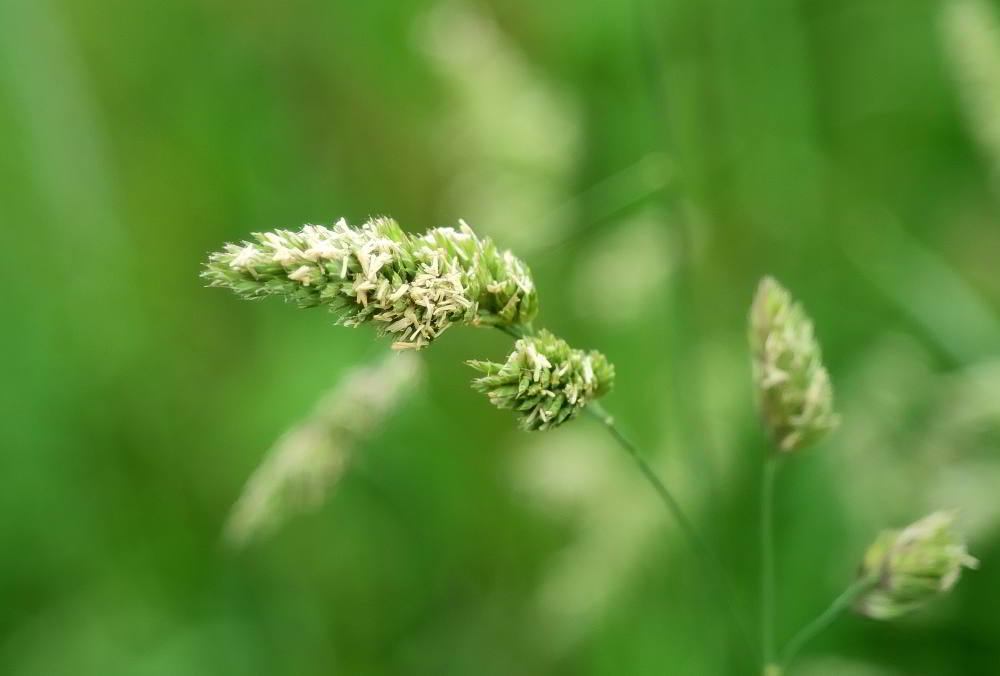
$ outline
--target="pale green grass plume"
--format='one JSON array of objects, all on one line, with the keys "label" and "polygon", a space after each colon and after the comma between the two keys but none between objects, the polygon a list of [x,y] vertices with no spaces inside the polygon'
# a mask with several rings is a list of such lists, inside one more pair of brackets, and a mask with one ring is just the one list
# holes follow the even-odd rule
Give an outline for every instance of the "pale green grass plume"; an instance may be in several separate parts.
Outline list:
[{"label": "pale green grass plume", "polygon": [[226,526],[226,539],[234,545],[241,546],[268,535],[297,514],[318,508],[331,492],[346,468],[352,455],[417,385],[422,371],[419,358],[411,354],[389,354],[375,364],[358,368],[345,375],[341,382],[324,395],[310,416],[289,430],[276,443],[249,479],[239,499],[234,506]]},{"label": "pale green grass plume", "polygon": [[833,408],[833,393],[828,373],[823,365],[820,346],[815,337],[812,323],[799,303],[795,302],[788,291],[772,278],[766,277],[760,282],[750,313],[750,341],[758,402],[763,421],[777,449],[782,452],[791,452],[815,443],[837,426],[839,419]]},{"label": "pale green grass plume", "polygon": [[903,529],[882,531],[865,554],[860,576],[874,581],[872,588],[858,600],[857,611],[874,619],[889,620],[913,611],[952,589],[960,578],[962,568],[978,568],[978,560],[970,556],[964,543],[954,529],[955,514],[950,512],[936,512]]},{"label": "pale green grass plume", "polygon": [[342,220],[331,228],[308,224],[298,231],[281,230],[252,234],[255,241],[232,244],[211,255],[203,276],[213,286],[227,287],[249,300],[274,295],[304,307],[327,306],[339,315],[339,323],[352,327],[371,322],[395,338],[394,349],[423,349],[454,323],[506,325],[528,324],[537,312],[537,297],[528,267],[508,251],[499,251],[490,239],[477,237],[463,221],[460,228],[436,228],[419,237],[407,233],[391,218],[375,218],[356,228]]}]

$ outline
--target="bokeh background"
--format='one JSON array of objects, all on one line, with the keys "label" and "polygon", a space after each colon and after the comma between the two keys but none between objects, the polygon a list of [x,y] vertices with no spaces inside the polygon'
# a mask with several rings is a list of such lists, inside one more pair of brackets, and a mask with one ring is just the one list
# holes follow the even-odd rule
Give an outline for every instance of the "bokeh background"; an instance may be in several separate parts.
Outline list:
[{"label": "bokeh background", "polygon": [[502,358],[510,339],[481,330],[455,328],[422,355],[422,382],[351,453],[351,464],[322,505],[242,547],[227,546],[222,536],[231,507],[267,450],[353,368],[377,361],[388,349],[368,329],[333,328],[331,316],[271,302],[247,304],[197,278],[206,253],[256,230],[388,213],[415,231],[464,219],[528,259],[541,292],[543,323],[579,346],[602,348],[618,366],[618,385],[606,405],[648,454],[725,559],[749,624],[757,608],[757,485],[765,442],[755,419],[744,336],[746,310],[759,276],[771,272],[795,291],[815,318],[845,420],[839,432],[783,469],[778,498],[779,637],[786,638],[844,587],[876,531],[955,506],[983,570],[968,575],[950,597],[903,621],[886,625],[847,616],[811,647],[792,674],[971,676],[1000,674],[1000,294],[997,172],[1000,168],[1000,6],[990,0],[646,0],[452,1],[0,0],[0,287],[4,306],[0,346],[0,673],[11,676],[320,674],[575,675],[750,673],[709,600],[699,568],[629,461],[590,419],[531,436],[469,389],[465,358]]}]

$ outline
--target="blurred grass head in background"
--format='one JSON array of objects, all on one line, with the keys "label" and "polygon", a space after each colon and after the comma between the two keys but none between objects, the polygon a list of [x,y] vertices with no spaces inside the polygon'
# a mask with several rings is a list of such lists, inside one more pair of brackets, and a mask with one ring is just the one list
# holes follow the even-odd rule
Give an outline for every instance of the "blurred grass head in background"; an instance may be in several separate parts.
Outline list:
[{"label": "blurred grass head in background", "polygon": [[833,393],[828,372],[822,362],[821,348],[815,336],[812,323],[800,304],[794,301],[788,291],[772,278],[766,277],[759,283],[750,312],[750,344],[758,402],[766,428],[779,452],[788,453],[813,444],[838,425],[839,420],[833,405]]},{"label": "blurred grass head in background", "polygon": [[350,462],[352,454],[362,445],[419,383],[423,367],[417,357],[405,353],[385,355],[377,364],[357,368],[344,375],[336,387],[325,393],[309,417],[285,433],[254,472],[233,508],[226,526],[226,537],[234,545],[243,546],[254,540],[271,534],[292,516],[319,508],[328,497]]},{"label": "blurred grass head in background", "polygon": [[936,512],[898,531],[892,530],[883,531],[867,551],[859,576],[872,579],[873,588],[862,596],[857,605],[859,612],[874,619],[889,620],[915,610],[941,594],[950,591],[959,580],[963,568],[977,568],[979,561],[970,555],[954,529],[955,515],[945,512]]}]

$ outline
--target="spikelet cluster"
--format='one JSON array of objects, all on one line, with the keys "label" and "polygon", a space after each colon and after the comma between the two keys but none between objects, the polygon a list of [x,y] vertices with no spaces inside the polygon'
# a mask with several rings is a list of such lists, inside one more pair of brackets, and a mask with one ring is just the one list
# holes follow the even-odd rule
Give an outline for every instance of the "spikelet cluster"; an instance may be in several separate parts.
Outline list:
[{"label": "spikelet cluster", "polygon": [[782,452],[791,452],[815,443],[838,424],[839,418],[834,411],[832,387],[828,373],[823,365],[820,346],[815,337],[812,323],[801,306],[793,300],[790,293],[772,278],[766,277],[759,285],[750,313],[749,335],[758,403],[763,421],[777,449]]},{"label": "spikelet cluster", "polygon": [[514,350],[503,364],[487,361],[469,361],[469,365],[484,375],[473,381],[473,388],[486,394],[492,403],[499,408],[513,410],[519,415],[521,428],[527,430],[543,430],[555,427],[573,418],[590,402],[604,395],[612,388],[615,374],[614,368],[600,352],[574,349],[548,331],[542,330],[535,336],[520,338],[515,344]]},{"label": "spikelet cluster", "polygon": [[856,604],[858,612],[875,619],[892,619],[916,609],[940,595],[947,592],[958,582],[963,568],[976,568],[979,562],[969,552],[954,528],[955,515],[951,512],[936,512],[903,529],[883,531],[866,552],[860,575],[874,581],[873,587]]},{"label": "spikelet cluster", "polygon": [[528,267],[509,252],[498,250],[491,240],[477,237],[464,221],[459,228],[436,228],[419,237],[405,233],[392,218],[375,218],[356,228],[342,220],[331,228],[308,224],[298,231],[280,230],[253,234],[254,241],[228,245],[210,257],[203,275],[211,286],[227,287],[249,300],[276,295],[303,307],[327,306],[339,315],[338,322],[351,327],[371,322],[395,338],[394,349],[421,349],[429,344],[454,323],[509,325],[529,323],[538,310],[537,297]]}]

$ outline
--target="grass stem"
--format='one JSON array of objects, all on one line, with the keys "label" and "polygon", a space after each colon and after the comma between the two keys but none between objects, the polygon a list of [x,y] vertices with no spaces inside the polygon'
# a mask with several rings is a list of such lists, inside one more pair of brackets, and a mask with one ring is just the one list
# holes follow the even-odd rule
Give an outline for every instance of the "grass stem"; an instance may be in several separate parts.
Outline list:
[{"label": "grass stem", "polygon": [[832,602],[830,606],[811,622],[800,630],[789,642],[782,651],[780,663],[783,669],[787,668],[803,646],[829,626],[843,611],[851,606],[858,597],[870,589],[877,581],[870,578],[862,578],[850,586]]},{"label": "grass stem", "polygon": [[775,656],[774,638],[775,588],[773,515],[774,503],[774,487],[781,458],[773,453],[765,463],[762,475],[761,502],[761,522],[760,526],[761,544],[760,550],[761,558],[761,643],[764,660],[764,672],[773,664]]},{"label": "grass stem", "polygon": [[607,413],[599,403],[593,402],[587,405],[586,411],[604,425],[611,435],[635,462],[643,476],[652,487],[671,516],[677,523],[701,564],[701,569],[706,577],[715,600],[724,614],[730,618],[737,633],[743,649],[752,652],[747,634],[736,610],[732,588],[727,579],[718,558],[709,547],[672,493],[647,462],[633,442],[624,435],[616,424],[613,417]]}]

